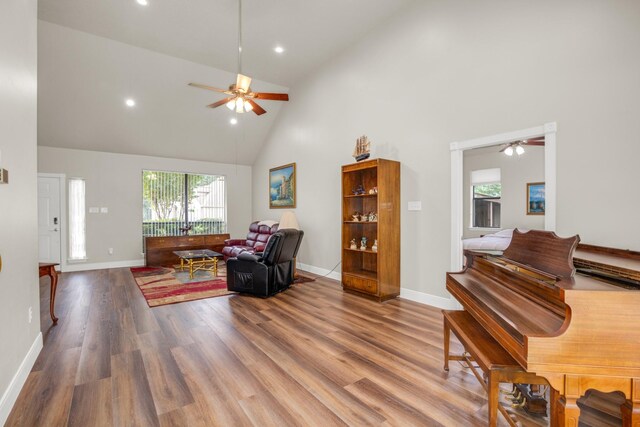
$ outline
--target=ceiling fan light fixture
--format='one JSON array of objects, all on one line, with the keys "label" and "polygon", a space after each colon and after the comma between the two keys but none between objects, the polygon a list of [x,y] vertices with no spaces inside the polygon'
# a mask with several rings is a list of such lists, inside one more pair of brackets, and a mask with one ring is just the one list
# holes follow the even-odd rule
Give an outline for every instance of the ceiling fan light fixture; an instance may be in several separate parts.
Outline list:
[{"label": "ceiling fan light fixture", "polygon": [[244,108],[245,112],[249,112],[253,110],[253,106],[252,105],[248,100],[244,100]]},{"label": "ceiling fan light fixture", "polygon": [[226,103],[226,105],[228,109],[233,111],[235,108],[235,99],[233,99]]},{"label": "ceiling fan light fixture", "polygon": [[235,111],[238,113],[243,113],[244,111],[244,99],[241,97],[237,97],[235,101]]},{"label": "ceiling fan light fixture", "polygon": [[518,144],[516,147],[515,152],[516,150],[517,155],[521,155],[524,154],[525,150],[522,146]]},{"label": "ceiling fan light fixture", "polygon": [[514,152],[514,150],[512,146],[510,146],[506,148],[504,152],[506,156],[512,156]]}]

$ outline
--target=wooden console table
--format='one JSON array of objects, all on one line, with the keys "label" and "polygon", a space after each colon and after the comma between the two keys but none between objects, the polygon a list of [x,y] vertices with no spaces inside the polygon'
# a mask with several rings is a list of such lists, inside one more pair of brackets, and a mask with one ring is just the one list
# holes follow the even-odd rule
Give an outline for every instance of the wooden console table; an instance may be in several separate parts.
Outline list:
[{"label": "wooden console table", "polygon": [[57,324],[58,319],[54,313],[55,298],[58,280],[58,276],[57,272],[54,267],[58,265],[57,263],[39,263],[39,277],[45,276],[49,276],[51,280],[50,291],[50,315],[54,325]]},{"label": "wooden console table", "polygon": [[174,251],[209,249],[218,252],[222,252],[225,240],[230,238],[230,234],[211,234],[207,235],[171,236],[151,237],[145,237],[145,266],[156,266],[173,267],[178,260],[175,256]]}]

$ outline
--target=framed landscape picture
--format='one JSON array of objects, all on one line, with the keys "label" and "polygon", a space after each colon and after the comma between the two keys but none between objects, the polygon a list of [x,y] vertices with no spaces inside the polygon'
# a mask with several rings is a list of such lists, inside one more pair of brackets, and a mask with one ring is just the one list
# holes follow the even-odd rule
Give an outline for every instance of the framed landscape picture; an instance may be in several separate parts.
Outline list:
[{"label": "framed landscape picture", "polygon": [[545,182],[539,182],[537,183],[527,183],[527,215],[545,215]]},{"label": "framed landscape picture", "polygon": [[270,169],[269,174],[269,208],[296,208],[296,164],[294,163],[289,164]]}]

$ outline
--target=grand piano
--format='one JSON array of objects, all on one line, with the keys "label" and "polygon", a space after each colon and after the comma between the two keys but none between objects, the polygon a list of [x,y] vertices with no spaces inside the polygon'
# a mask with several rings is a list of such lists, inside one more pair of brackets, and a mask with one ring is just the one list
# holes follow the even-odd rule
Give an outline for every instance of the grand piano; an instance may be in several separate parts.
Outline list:
[{"label": "grand piano", "polygon": [[[467,339],[465,347],[473,347],[488,367],[500,365],[490,360],[492,356],[515,361],[522,375],[514,378],[541,378],[551,386],[551,426],[578,426],[580,411],[577,400],[591,389],[606,392],[616,391],[624,394],[621,416],[623,426],[640,427],[640,286],[640,254],[627,251],[609,250],[585,245],[578,249],[579,237],[561,238],[551,232],[532,230],[525,233],[515,230],[511,244],[500,256],[467,250],[464,271],[456,273],[447,273],[446,288],[462,305],[464,312],[457,312],[462,316],[468,316],[469,321],[455,323],[454,333]],[[448,317],[445,311],[445,352],[448,352]],[[497,422],[490,410],[490,426]],[[474,342],[482,339],[486,349]]]}]

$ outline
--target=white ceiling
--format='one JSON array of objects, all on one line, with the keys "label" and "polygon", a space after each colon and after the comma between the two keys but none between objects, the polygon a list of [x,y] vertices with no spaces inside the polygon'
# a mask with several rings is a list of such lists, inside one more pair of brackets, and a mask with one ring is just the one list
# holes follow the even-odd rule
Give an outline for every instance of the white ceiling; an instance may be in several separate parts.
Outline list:
[{"label": "white ceiling", "polygon": [[[235,74],[139,48],[53,24],[40,21],[38,31],[38,145],[47,146],[227,163],[252,164],[280,109],[295,106],[295,97],[291,102],[259,101],[268,113],[258,117],[254,113],[237,114],[239,122],[235,127],[228,121],[237,115],[223,106],[213,110],[204,106],[223,98],[224,95],[187,86],[188,82],[222,85],[235,81]],[[281,92],[287,88],[255,80],[251,85],[256,91]],[[129,108],[124,104],[127,97],[136,100],[135,108]]]},{"label": "white ceiling", "polygon": [[[149,6],[141,6],[134,0],[39,0],[39,19],[147,49],[232,72],[237,72],[237,0],[148,0]],[[249,76],[289,87],[316,67],[364,35],[391,14],[411,1],[405,0],[243,0],[244,39],[243,72]],[[287,50],[283,55],[274,54],[273,47],[280,44]]]}]

